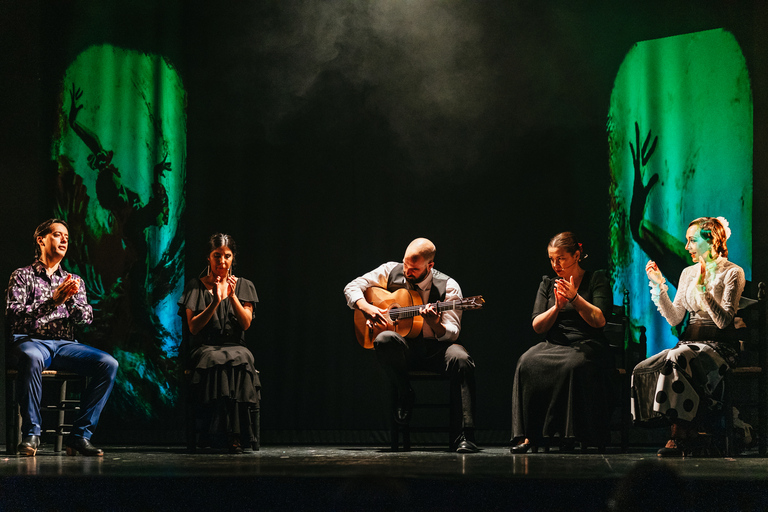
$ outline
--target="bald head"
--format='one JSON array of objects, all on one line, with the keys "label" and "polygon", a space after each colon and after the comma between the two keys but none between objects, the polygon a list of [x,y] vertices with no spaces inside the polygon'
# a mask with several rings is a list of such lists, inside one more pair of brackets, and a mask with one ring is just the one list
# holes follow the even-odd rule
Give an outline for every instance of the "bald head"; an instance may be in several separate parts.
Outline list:
[{"label": "bald head", "polygon": [[417,238],[410,243],[407,248],[403,259],[404,269],[404,273],[407,280],[413,283],[417,283],[422,281],[432,269],[434,265],[434,258],[436,249],[433,243],[425,238]]},{"label": "bald head", "polygon": [[436,251],[435,245],[429,240],[425,238],[417,238],[410,243],[406,249],[404,258],[407,259],[416,257],[420,257],[429,262],[433,262]]}]

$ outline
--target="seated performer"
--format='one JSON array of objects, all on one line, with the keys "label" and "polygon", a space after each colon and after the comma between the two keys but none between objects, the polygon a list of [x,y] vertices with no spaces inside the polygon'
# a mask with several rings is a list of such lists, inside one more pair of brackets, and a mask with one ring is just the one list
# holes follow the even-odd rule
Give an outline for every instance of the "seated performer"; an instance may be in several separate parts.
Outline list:
[{"label": "seated performer", "polygon": [[81,399],[81,414],[73,423],[71,433],[63,440],[68,455],[103,456],[103,451],[90,443],[91,436],[112,389],[119,364],[112,356],[100,350],[78,343],[74,338],[75,324],[89,324],[92,320],[92,308],[87,302],[85,285],[79,276],[64,271],[59,264],[67,253],[69,236],[67,224],[63,220],[51,219],[39,225],[34,234],[36,261],[31,265],[12,272],[7,292],[6,318],[10,328],[9,362],[18,369],[18,397],[22,419],[21,431],[23,438],[18,448],[23,455],[34,456],[38,450],[41,431],[40,406],[43,370],[69,371],[91,377]]},{"label": "seated performer", "polygon": [[432,303],[439,301],[461,300],[462,296],[459,285],[455,280],[433,268],[436,249],[432,242],[424,238],[417,238],[408,245],[402,263],[390,262],[384,264],[347,284],[344,291],[349,307],[358,309],[365,314],[369,321],[380,326],[386,326],[386,310],[378,308],[365,299],[364,292],[371,287],[380,287],[392,291],[403,288],[418,291],[425,306],[419,311],[424,321],[422,332],[415,338],[405,338],[394,331],[384,330],[373,341],[376,356],[398,390],[398,402],[394,420],[401,424],[409,423],[414,401],[414,393],[410,386],[407,374],[409,370],[423,370],[441,373],[459,381],[461,392],[462,416],[462,432],[454,443],[457,453],[473,453],[478,451],[474,437],[474,424],[473,420],[475,396],[474,363],[464,347],[456,343],[461,327],[461,312],[456,310],[438,312]]},{"label": "seated performer", "polygon": [[547,247],[551,265],[557,276],[556,280],[545,276],[540,284],[534,305],[532,325],[536,334],[545,334],[545,340],[533,346],[519,358],[514,379],[512,405],[512,454],[525,453],[543,443],[547,446],[553,436],[560,436],[560,451],[572,451],[577,440],[592,446],[603,447],[609,439],[608,410],[606,391],[611,363],[602,329],[606,322],[606,316],[612,305],[612,294],[608,278],[603,271],[585,271],[579,263],[587,256],[573,233],[563,232],[552,238]]},{"label": "seated performer", "polygon": [[690,319],[677,345],[645,360],[635,367],[632,378],[632,412],[637,423],[663,419],[672,424],[670,440],[656,453],[662,457],[677,457],[694,453],[703,445],[703,438],[699,433],[700,422],[716,405],[715,393],[728,368],[735,364],[739,343],[734,321],[741,295],[745,286],[745,275],[742,268],[728,260],[727,238],[731,235],[725,218],[700,217],[691,222],[687,230],[685,247],[695,264],[684,269],[680,277],[674,302],[668,297],[666,281],[655,262],[649,261],[646,266],[646,272],[650,280],[651,296],[663,317],[673,326],[680,325],[688,311]]},{"label": "seated performer", "polygon": [[178,303],[182,319],[191,334],[189,367],[193,369],[193,395],[205,425],[198,444],[209,446],[215,442],[214,438],[217,433],[226,434],[229,453],[243,453],[243,446],[251,446],[254,437],[249,408],[259,403],[260,383],[252,354],[245,344],[245,331],[250,327],[258,297],[253,283],[245,278],[233,276],[232,269],[236,260],[236,246],[232,237],[225,234],[215,234],[209,239],[206,276],[189,281]]}]

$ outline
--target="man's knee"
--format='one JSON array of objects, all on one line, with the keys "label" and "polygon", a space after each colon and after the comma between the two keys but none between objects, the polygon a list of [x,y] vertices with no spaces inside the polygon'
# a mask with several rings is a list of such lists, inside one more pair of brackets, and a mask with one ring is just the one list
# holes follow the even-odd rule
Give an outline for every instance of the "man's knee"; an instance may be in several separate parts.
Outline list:
[{"label": "man's knee", "polygon": [[446,359],[448,363],[448,368],[454,371],[464,373],[469,373],[474,372],[475,364],[470,356],[464,347],[457,344],[452,344],[446,351]]},{"label": "man's knee", "polygon": [[383,331],[377,335],[373,342],[375,350],[389,350],[395,347],[401,346],[403,338],[398,334],[394,331]]},{"label": "man's knee", "polygon": [[119,364],[117,360],[112,356],[104,352],[100,359],[99,364],[103,371],[107,376],[113,380],[116,376]]},{"label": "man's knee", "polygon": [[14,364],[19,371],[23,371],[27,369],[32,372],[39,371],[41,372],[44,368],[45,363],[42,352],[35,347],[18,347],[13,352]]}]

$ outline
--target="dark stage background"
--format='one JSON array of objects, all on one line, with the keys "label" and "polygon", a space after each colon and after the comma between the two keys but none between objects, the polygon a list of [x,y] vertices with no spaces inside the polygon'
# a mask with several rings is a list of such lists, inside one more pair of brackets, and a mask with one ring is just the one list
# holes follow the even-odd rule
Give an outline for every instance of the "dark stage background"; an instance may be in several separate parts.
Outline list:
[{"label": "dark stage background", "polygon": [[[483,294],[487,309],[465,314],[462,339],[477,363],[479,439],[483,442],[504,442],[509,426],[511,385],[516,359],[533,342],[530,314],[540,275],[550,272],[545,247],[550,236],[565,229],[579,232],[590,255],[588,268],[609,266],[609,182],[606,118],[614,78],[625,54],[638,41],[721,27],[734,33],[746,57],[754,96],[754,200],[753,280],[766,279],[765,207],[766,135],[766,60],[768,7],[761,1],[618,2],[614,1],[490,1],[232,2],[18,2],[0,0],[2,71],[2,207],[3,249],[0,253],[0,277],[30,262],[33,227],[52,214],[57,172],[50,156],[61,76],[73,59],[90,45],[106,44],[165,56],[180,73],[187,95],[186,276],[196,276],[204,266],[204,241],[217,230],[232,234],[240,245],[236,273],[253,280],[262,300],[248,338],[263,379],[263,442],[381,442],[388,426],[387,384],[372,354],[356,345],[342,289],[349,280],[385,261],[400,259],[408,242],[419,235],[432,239],[438,247],[436,267],[459,280],[465,295]],[[126,427],[108,408],[97,436],[102,441],[137,439],[164,441],[180,436],[181,415]]]}]

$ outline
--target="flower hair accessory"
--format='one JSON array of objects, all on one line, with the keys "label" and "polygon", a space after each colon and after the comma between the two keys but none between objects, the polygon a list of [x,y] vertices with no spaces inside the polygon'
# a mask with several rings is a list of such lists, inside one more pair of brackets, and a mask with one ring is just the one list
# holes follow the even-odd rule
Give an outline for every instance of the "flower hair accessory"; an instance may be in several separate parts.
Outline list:
[{"label": "flower hair accessory", "polygon": [[716,218],[722,225],[724,229],[726,235],[726,239],[729,239],[731,235],[731,230],[729,227],[729,222],[724,217],[720,216]]}]

